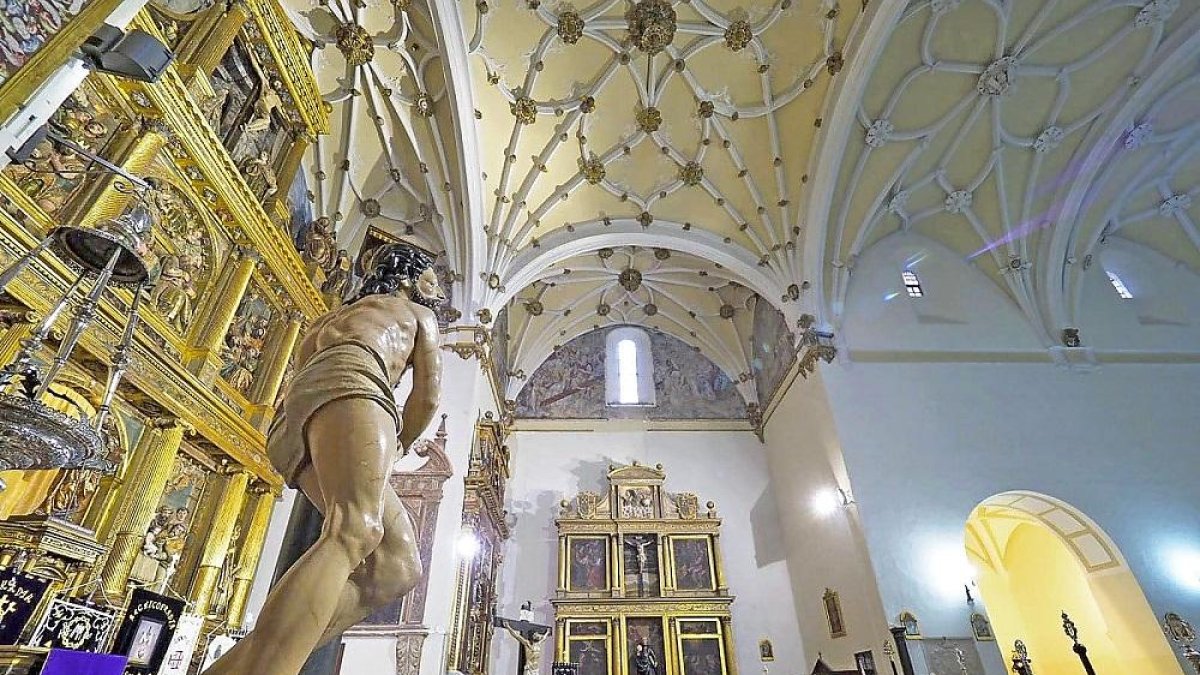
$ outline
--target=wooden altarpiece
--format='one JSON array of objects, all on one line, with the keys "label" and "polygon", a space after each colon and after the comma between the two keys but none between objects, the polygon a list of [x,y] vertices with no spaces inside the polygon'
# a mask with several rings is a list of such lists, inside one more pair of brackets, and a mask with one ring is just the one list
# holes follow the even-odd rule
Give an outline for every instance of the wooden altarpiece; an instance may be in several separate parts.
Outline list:
[{"label": "wooden altarpiece", "polygon": [[658,662],[659,675],[737,675],[730,610],[733,599],[727,587],[719,543],[720,520],[711,501],[702,510],[696,493],[669,493],[663,488],[666,476],[661,465],[650,467],[635,462],[627,466],[610,466],[607,492],[583,491],[561,503],[562,513],[556,522],[559,533],[559,576],[556,597],[552,601],[556,616],[556,661],[578,664],[580,675],[635,675],[634,657],[638,643],[650,649]]},{"label": "wooden altarpiece", "polygon": [[449,669],[469,675],[480,675],[488,672],[487,662],[494,628],[492,618],[495,614],[497,577],[502,558],[503,543],[510,535],[503,506],[506,484],[509,474],[509,451],[504,443],[505,428],[492,412],[487,412],[477,423],[466,477],[461,537],[472,536],[476,545],[472,556],[461,556],[457,577],[447,660]]}]

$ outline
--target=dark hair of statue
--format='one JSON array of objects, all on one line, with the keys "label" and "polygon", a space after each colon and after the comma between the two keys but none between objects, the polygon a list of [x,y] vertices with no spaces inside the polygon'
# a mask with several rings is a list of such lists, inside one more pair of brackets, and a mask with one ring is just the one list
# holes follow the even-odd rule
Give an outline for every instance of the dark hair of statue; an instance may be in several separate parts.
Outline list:
[{"label": "dark hair of statue", "polygon": [[434,261],[426,252],[404,243],[388,244],[374,256],[374,269],[365,278],[359,291],[350,302],[352,303],[372,295],[385,295],[403,291],[413,301],[434,309],[437,304],[435,300],[425,298],[416,292],[415,285],[418,278],[425,271],[433,267]]}]

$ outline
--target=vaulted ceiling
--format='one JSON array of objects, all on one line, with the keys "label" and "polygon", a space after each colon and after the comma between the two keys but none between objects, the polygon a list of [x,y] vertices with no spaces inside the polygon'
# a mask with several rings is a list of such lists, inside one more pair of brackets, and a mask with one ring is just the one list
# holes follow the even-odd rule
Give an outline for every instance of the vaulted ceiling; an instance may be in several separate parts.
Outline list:
[{"label": "vaulted ceiling", "polygon": [[355,250],[371,224],[410,239],[435,252],[445,252],[451,268],[460,273],[467,268],[473,230],[463,208],[462,148],[446,79],[447,71],[430,7],[424,4],[333,0],[319,4],[302,0],[284,5],[301,34],[314,43],[312,66],[331,114],[332,133],[317,140],[306,167],[316,215],[334,218],[340,246]]},{"label": "vaulted ceiling", "polygon": [[[1196,106],[1200,94],[1200,7],[1172,0],[1127,2],[1084,0],[882,0],[865,5],[824,0],[777,0],[770,4],[715,0],[601,0],[589,4],[532,0],[327,0],[287,0],[292,18],[317,48],[312,62],[334,113],[334,133],[319,141],[309,168],[320,215],[340,215],[340,240],[352,248],[370,223],[444,252],[460,283],[454,296],[468,322],[509,308],[509,370],[530,374],[556,345],[592,328],[620,321],[660,328],[699,348],[737,381],[747,372],[745,327],[720,315],[725,304],[741,309],[752,293],[777,306],[793,328],[802,312],[816,314],[820,325],[837,328],[861,252],[894,232],[916,232],[943,244],[1003,290],[1049,346],[1075,321],[1079,281],[1105,237],[1127,237],[1200,271]],[[627,268],[642,274],[635,291],[620,284]]]},{"label": "vaulted ceiling", "polygon": [[660,248],[627,247],[601,249],[564,260],[542,273],[541,278],[520,290],[508,308],[507,334],[510,347],[508,398],[514,398],[525,381],[557,347],[586,332],[615,325],[636,324],[663,331],[700,350],[736,382],[746,402],[757,402],[751,370],[753,313],[752,292],[735,280],[723,266],[697,257]]},{"label": "vaulted ceiling", "polygon": [[1062,329],[1074,326],[1081,277],[1104,237],[1126,236],[1200,272],[1200,240],[1193,203],[1199,177],[1196,111],[1200,92],[1200,42],[1196,38],[1200,6],[1176,1],[1098,2],[1091,0],[930,0],[886,5],[868,30],[855,65],[837,96],[813,194],[806,262],[820,293],[823,318],[837,325],[860,253],[895,231],[920,233],[950,247],[1003,290],[1024,313],[1048,345],[1058,343]]}]

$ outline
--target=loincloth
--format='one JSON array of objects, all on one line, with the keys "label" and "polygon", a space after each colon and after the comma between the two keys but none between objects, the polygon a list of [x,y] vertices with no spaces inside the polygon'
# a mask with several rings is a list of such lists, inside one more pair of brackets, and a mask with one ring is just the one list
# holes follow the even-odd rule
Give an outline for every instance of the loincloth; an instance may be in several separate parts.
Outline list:
[{"label": "loincloth", "polygon": [[394,419],[398,434],[402,424],[385,363],[374,349],[357,342],[351,342],[326,348],[315,355],[295,374],[270,426],[267,436],[267,452],[271,462],[290,487],[296,487],[296,479],[312,460],[306,436],[306,425],[321,408],[330,403],[346,399],[363,399],[376,402]]}]

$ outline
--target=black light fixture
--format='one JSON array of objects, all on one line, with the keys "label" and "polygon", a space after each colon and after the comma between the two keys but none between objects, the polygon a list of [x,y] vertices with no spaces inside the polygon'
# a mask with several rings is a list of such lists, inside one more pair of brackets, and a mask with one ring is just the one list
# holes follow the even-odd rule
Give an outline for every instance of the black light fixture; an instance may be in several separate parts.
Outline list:
[{"label": "black light fixture", "polygon": [[123,31],[115,26],[104,24],[80,46],[86,64],[94,70],[119,77],[128,78],[150,83],[156,82],[174,59],[174,54],[158,39],[142,30]]}]

